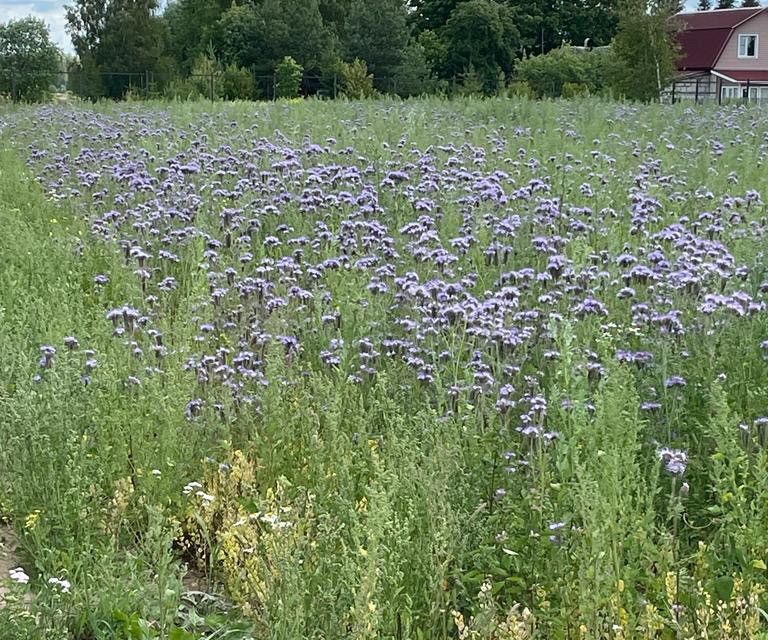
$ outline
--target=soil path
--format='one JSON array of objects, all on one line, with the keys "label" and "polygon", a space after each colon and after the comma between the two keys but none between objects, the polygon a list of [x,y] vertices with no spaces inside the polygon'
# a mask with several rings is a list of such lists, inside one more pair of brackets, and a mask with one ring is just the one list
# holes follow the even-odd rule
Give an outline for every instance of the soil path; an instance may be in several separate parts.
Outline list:
[{"label": "soil path", "polygon": [[19,558],[16,552],[18,541],[16,535],[12,529],[5,525],[0,525],[0,608],[5,607],[5,596],[9,589],[4,584],[9,578],[9,574],[10,570],[19,566]]}]

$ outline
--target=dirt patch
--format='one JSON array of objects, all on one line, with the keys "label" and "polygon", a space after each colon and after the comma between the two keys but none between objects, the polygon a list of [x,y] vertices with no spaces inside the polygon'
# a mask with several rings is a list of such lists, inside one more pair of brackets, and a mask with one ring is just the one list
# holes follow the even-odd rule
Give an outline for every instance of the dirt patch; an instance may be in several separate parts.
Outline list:
[{"label": "dirt patch", "polygon": [[206,575],[201,571],[191,568],[187,570],[181,581],[184,592],[205,592],[210,588]]},{"label": "dirt patch", "polygon": [[0,525],[0,609],[5,605],[5,596],[8,591],[7,586],[4,586],[8,579],[10,570],[19,566],[20,562],[19,558],[17,554],[18,539],[14,531],[8,525]]}]

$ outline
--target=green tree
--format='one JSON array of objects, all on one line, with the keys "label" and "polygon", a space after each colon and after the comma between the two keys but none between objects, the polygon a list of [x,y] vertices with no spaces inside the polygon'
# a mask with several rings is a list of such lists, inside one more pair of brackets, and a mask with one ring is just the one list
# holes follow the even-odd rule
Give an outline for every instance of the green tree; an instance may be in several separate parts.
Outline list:
[{"label": "green tree", "polygon": [[5,24],[0,24],[0,93],[10,94],[13,100],[35,101],[44,98],[50,88],[56,81],[61,62],[61,51],[51,42],[48,26],[41,20],[32,16],[17,20],[12,20]]},{"label": "green tree", "polygon": [[571,12],[573,20],[585,0],[572,0],[566,3],[559,3],[554,0],[500,0],[507,5],[515,9],[516,25],[520,33],[520,47],[530,53],[544,53],[562,44],[563,40],[567,38],[561,26],[560,22],[567,12]]},{"label": "green tree", "polygon": [[[129,88],[137,88],[148,89],[146,73],[168,74],[171,65],[165,56],[167,41],[167,29],[165,24],[155,13],[158,7],[157,0],[112,0],[108,8],[104,25],[97,51],[96,60],[103,71],[110,72],[105,79],[108,96],[115,98],[121,98]],[[112,75],[112,71],[130,75]]]},{"label": "green tree", "polygon": [[[266,61],[271,74],[278,62],[288,55],[292,57],[306,70],[317,70],[325,54],[334,48],[334,41],[332,33],[326,26],[320,13],[318,0],[264,0],[257,12],[262,30],[260,34],[262,47],[260,54],[261,59]],[[258,66],[259,59],[253,62]]]},{"label": "green tree", "polygon": [[471,65],[482,80],[486,93],[493,93],[498,89],[500,74],[509,74],[512,70],[520,38],[513,11],[508,7],[494,0],[467,0],[456,7],[445,26],[443,33],[447,46],[446,70],[448,74],[459,76],[467,72]]},{"label": "green tree", "polygon": [[618,21],[618,9],[616,0],[574,0],[570,2],[556,3],[552,18],[549,22],[555,38],[559,38],[559,42],[554,42],[552,46],[557,47],[563,42],[575,45],[581,45],[588,41],[590,45],[609,45],[616,32]]},{"label": "green tree", "polygon": [[189,72],[196,58],[200,55],[205,54],[206,48],[211,42],[214,34],[214,27],[224,13],[231,5],[231,0],[174,0],[167,5],[163,15],[163,19],[167,25],[169,37],[169,50],[172,54],[179,68],[185,72]]},{"label": "green tree", "polygon": [[285,56],[277,66],[275,72],[275,97],[282,98],[293,98],[298,97],[303,76],[303,68],[291,56]]},{"label": "green tree", "polygon": [[618,32],[613,45],[617,63],[617,69],[613,85],[619,93],[631,99],[647,101],[657,99],[676,73],[676,64],[679,54],[679,47],[669,19],[671,13],[667,5],[647,0],[627,0],[623,6],[620,15]]},{"label": "green tree", "polygon": [[735,0],[718,0],[717,9],[730,9],[735,7]]},{"label": "green tree", "polygon": [[394,75],[394,91],[402,97],[416,96],[433,92],[437,86],[437,79],[427,59],[424,47],[416,41],[412,41],[405,49],[402,60]]},{"label": "green tree", "polygon": [[349,12],[342,35],[342,49],[348,59],[360,58],[365,60],[369,70],[375,76],[392,77],[402,62],[405,50],[410,38],[410,28],[408,22],[407,7],[403,0],[352,0]]},{"label": "green tree", "polygon": [[439,29],[445,25],[453,12],[462,0],[412,0],[411,4],[412,16],[413,21],[419,31]]},{"label": "green tree", "polygon": [[158,0],[75,0],[73,4],[66,7],[66,27],[79,58],[77,85],[82,95],[96,97],[104,92],[111,97],[121,98],[128,89],[135,86],[147,88],[148,73],[168,77],[172,64],[166,53],[168,42],[167,24],[157,15]]},{"label": "green tree", "polygon": [[287,55],[292,56],[304,69],[317,70],[323,58],[334,46],[333,35],[323,22],[317,0],[264,0],[260,5],[233,6],[225,13],[217,25],[214,42],[217,53],[226,62],[253,69],[260,75],[272,75],[278,63]]},{"label": "green tree", "polygon": [[[565,43],[581,45],[588,39],[592,45],[608,45],[616,32],[618,17],[618,0],[496,0],[515,12],[517,28],[520,34],[520,46],[530,53],[544,53]],[[412,17],[418,33],[428,30],[437,31],[445,25],[453,12],[464,0],[412,0]]]},{"label": "green tree", "polygon": [[65,6],[66,30],[72,41],[75,50],[81,62],[88,58],[94,58],[104,31],[109,3],[108,0],[75,0],[74,4]]},{"label": "green tree", "polygon": [[711,9],[712,5],[711,0],[699,0],[697,6],[697,10],[700,11],[706,11]]},{"label": "green tree", "polygon": [[418,34],[417,39],[418,44],[422,47],[425,57],[431,69],[436,73],[445,77],[450,77],[446,70],[448,55],[448,46],[441,34],[433,30],[425,30]]},{"label": "green tree", "polygon": [[261,43],[257,40],[261,35],[263,29],[256,11],[251,5],[233,6],[223,14],[216,26],[214,41],[215,54],[226,64],[235,64],[247,67],[254,64],[260,54]]},{"label": "green tree", "polygon": [[742,7],[746,8],[749,7],[757,7],[761,6],[759,0],[742,0],[741,8]]},{"label": "green tree", "polygon": [[346,20],[351,8],[352,0],[318,0],[318,7],[323,20],[326,26],[339,38],[343,31]]},{"label": "green tree", "polygon": [[373,97],[376,93],[373,84],[373,76],[368,73],[367,66],[364,60],[356,59],[351,63],[341,63],[341,74],[342,90],[344,95],[349,98],[358,99],[363,99]]}]

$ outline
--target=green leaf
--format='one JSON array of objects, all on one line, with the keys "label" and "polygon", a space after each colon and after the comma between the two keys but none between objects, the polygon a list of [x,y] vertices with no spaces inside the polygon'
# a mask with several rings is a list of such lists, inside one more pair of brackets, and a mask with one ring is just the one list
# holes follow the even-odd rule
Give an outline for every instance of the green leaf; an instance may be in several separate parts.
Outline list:
[{"label": "green leaf", "polygon": [[728,576],[724,576],[717,578],[714,582],[714,589],[719,599],[727,602],[730,598],[734,587],[734,581],[732,577]]}]

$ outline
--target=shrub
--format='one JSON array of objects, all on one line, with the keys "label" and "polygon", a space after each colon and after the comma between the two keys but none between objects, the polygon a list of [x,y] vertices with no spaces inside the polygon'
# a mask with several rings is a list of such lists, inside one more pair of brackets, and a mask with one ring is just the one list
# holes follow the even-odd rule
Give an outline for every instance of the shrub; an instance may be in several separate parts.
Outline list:
[{"label": "shrub", "polygon": [[200,93],[197,86],[189,79],[182,79],[178,78],[170,81],[163,90],[163,95],[166,99],[177,100],[195,100],[204,97]]},{"label": "shrub", "polygon": [[570,47],[562,47],[545,54],[526,58],[517,64],[517,79],[527,83],[537,97],[559,97],[564,95],[564,88],[566,84],[570,85],[568,91],[574,91],[574,85],[581,85],[588,93],[598,93],[609,85],[613,58],[611,51],[599,50],[580,52]]},{"label": "shrub", "polygon": [[586,84],[574,82],[564,82],[561,96],[565,98],[570,98],[588,96],[590,93],[589,89]]},{"label": "shrub", "polygon": [[507,88],[507,95],[511,97],[517,97],[530,99],[536,97],[531,87],[527,81],[522,81],[518,80],[510,83]]},{"label": "shrub", "polygon": [[343,94],[348,98],[361,99],[373,97],[376,93],[373,84],[373,75],[368,73],[367,64],[362,60],[357,58],[351,63],[342,63],[341,68]]},{"label": "shrub", "polygon": [[461,83],[458,89],[459,95],[469,96],[473,95],[477,96],[485,94],[485,85],[483,79],[474,66],[471,63],[461,77]]},{"label": "shrub", "polygon": [[219,94],[226,100],[252,100],[257,97],[257,89],[255,81],[250,71],[244,68],[231,64],[226,67],[221,74]]},{"label": "shrub", "polygon": [[188,80],[190,86],[195,93],[214,100],[219,97],[218,88],[218,79],[221,73],[219,64],[211,55],[199,55],[193,64],[191,74]]},{"label": "shrub", "polygon": [[68,75],[67,89],[82,98],[93,100],[97,100],[105,95],[105,91],[104,82],[97,65],[91,56],[85,56],[83,59],[76,63],[71,64],[67,69]]},{"label": "shrub", "polygon": [[295,59],[290,56],[286,56],[280,61],[275,70],[275,98],[293,98],[298,97],[303,76],[303,68]]}]

